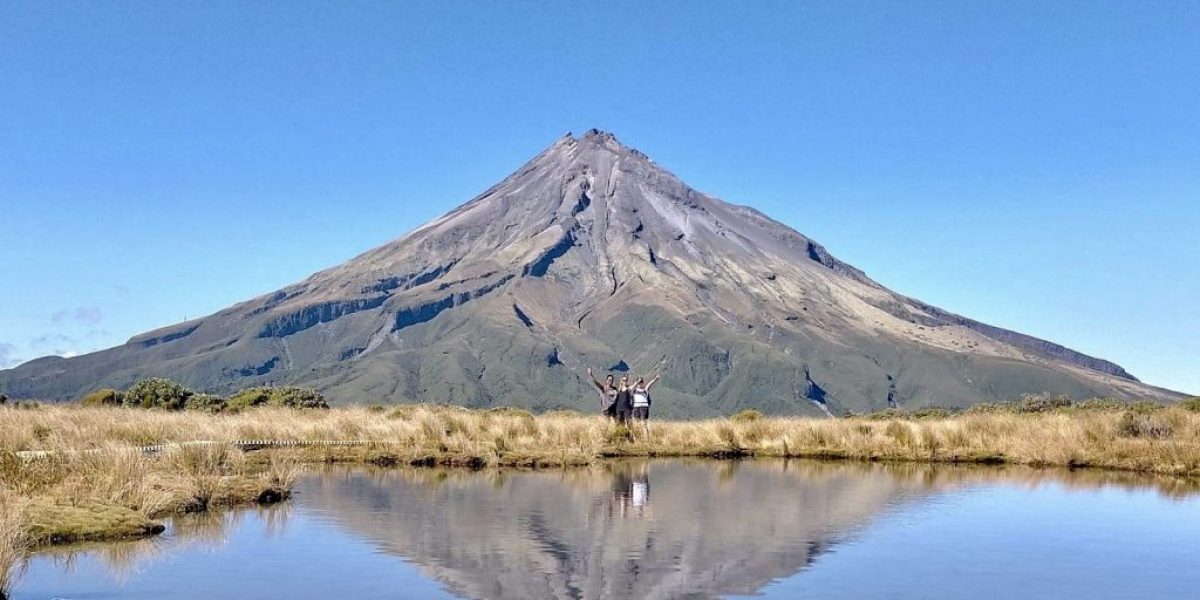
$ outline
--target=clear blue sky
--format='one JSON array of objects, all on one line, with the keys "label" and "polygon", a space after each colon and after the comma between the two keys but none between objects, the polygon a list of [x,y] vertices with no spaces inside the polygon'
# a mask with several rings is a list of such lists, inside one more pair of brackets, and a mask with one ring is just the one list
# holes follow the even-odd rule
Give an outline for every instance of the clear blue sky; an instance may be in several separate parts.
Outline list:
[{"label": "clear blue sky", "polygon": [[1118,362],[1150,383],[1200,392],[1200,2],[1156,2],[485,3],[477,2],[7,2],[0,3],[0,364],[115,345],[141,331],[198,316],[288,284],[410,230],[483,190],[566,131],[608,129],[703,191],[760,209],[803,232],[892,289],[985,321],[1033,334]]}]

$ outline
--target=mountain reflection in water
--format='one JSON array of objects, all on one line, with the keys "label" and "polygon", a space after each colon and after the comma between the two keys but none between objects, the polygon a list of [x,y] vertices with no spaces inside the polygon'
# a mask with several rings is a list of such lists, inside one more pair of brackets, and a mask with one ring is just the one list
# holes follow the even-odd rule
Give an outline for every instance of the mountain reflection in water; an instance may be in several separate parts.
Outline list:
[{"label": "mountain reflection in water", "polygon": [[995,480],[998,474],[1035,484],[1047,478],[1091,487],[1104,478],[1073,473],[896,465],[829,464],[804,461],[743,462],[662,461],[616,463],[589,469],[545,472],[352,471],[323,476],[304,488],[304,503],[327,512],[331,519],[387,551],[404,557],[460,595],[475,598],[671,598],[754,593],[767,583],[802,570],[826,550],[854,533],[891,505],[922,499],[948,488]]},{"label": "mountain reflection in water", "polygon": [[715,466],[704,463],[626,463],[585,470],[546,472],[351,472],[320,478],[305,488],[304,503],[327,512],[331,519],[390,552],[405,557],[461,595],[476,598],[620,598],[751,593],[770,580],[792,574],[811,562],[817,555],[891,504],[928,494],[932,489],[923,478],[899,477],[881,469],[850,469],[809,464],[726,462]]},{"label": "mountain reflection in water", "polygon": [[[272,590],[270,581],[316,578],[334,590],[385,597],[416,597],[414,588],[395,585],[401,567],[370,556],[394,556],[420,570],[406,577],[435,581],[453,595],[494,600],[537,598],[701,598],[760,593],[769,583],[800,573],[834,546],[863,534],[878,516],[995,485],[1036,488],[1047,482],[1066,490],[1116,486],[1129,489],[1153,487],[1163,496],[1180,499],[1196,493],[1196,481],[1085,471],[782,461],[673,461],[617,461],[579,469],[540,471],[331,468],[303,477],[294,501],[277,507],[176,518],[166,538],[52,550],[41,554],[35,589],[55,591],[54,573],[70,573],[79,559],[108,572],[119,591],[110,597],[138,597],[137,577],[147,575],[191,586],[170,570],[196,554],[231,554],[233,577],[253,578],[258,590]],[[294,562],[295,553],[334,553],[320,572]],[[293,557],[274,561],[262,553],[236,559],[239,545]],[[331,536],[347,540],[353,554],[327,545]],[[248,542],[244,532],[252,523],[259,533]],[[202,573],[207,582],[222,574]]]}]

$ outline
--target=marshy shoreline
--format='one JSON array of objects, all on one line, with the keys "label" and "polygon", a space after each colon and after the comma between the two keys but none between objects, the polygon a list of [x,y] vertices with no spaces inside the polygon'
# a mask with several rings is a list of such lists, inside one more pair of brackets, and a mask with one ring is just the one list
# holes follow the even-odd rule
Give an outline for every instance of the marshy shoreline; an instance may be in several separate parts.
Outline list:
[{"label": "marshy shoreline", "polygon": [[793,458],[932,463],[996,464],[1097,469],[1200,479],[1200,411],[1194,402],[1175,406],[1095,404],[1001,405],[952,414],[937,410],[912,413],[896,411],[834,419],[765,417],[750,410],[730,418],[699,421],[651,421],[646,432],[638,424],[626,429],[603,418],[565,411],[535,415],[520,409],[476,410],[445,406],[352,407],[305,411],[270,407],[230,413],[57,405],[26,409],[0,406],[0,591],[8,587],[7,575],[32,548],[54,544],[142,537],[162,532],[161,518],[216,508],[286,500],[305,465],[342,463],[483,468],[555,468],[587,465],[623,457]]}]

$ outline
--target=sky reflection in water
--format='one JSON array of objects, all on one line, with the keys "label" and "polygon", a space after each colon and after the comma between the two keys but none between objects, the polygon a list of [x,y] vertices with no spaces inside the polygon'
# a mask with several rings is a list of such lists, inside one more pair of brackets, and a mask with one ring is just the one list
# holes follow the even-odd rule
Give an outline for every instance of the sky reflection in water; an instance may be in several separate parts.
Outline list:
[{"label": "sky reflection in water", "polygon": [[1058,598],[1062,597],[1125,598],[1189,597],[1200,585],[1200,501],[1195,482],[1095,472],[783,461],[660,461],[615,463],[587,469],[544,472],[333,469],[304,478],[295,501],[283,506],[176,519],[164,538],[57,550],[37,556],[13,598],[482,598],[694,598],[758,595],[770,598]]}]

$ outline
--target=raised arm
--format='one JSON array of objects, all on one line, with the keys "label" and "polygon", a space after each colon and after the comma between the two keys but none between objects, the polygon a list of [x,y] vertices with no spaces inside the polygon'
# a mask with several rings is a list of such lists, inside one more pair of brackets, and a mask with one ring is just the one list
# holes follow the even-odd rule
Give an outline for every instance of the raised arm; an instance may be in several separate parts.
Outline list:
[{"label": "raised arm", "polygon": [[596,388],[602,392],[604,391],[604,387],[599,380],[595,377],[592,369],[589,366],[587,369],[587,374]]},{"label": "raised arm", "polygon": [[659,381],[661,377],[661,373],[655,375],[651,380],[647,382],[646,387],[648,391],[653,385]]}]

